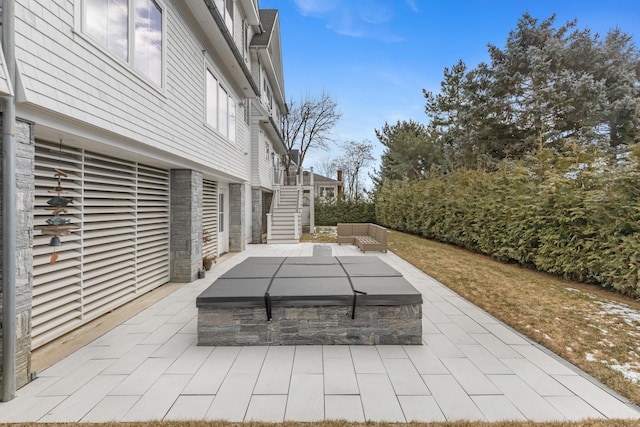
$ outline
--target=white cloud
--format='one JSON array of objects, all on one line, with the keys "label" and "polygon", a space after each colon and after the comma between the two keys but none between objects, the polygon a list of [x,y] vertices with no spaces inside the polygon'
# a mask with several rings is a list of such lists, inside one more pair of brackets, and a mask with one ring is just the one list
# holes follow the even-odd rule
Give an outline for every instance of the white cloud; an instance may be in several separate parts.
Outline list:
[{"label": "white cloud", "polygon": [[420,12],[420,11],[417,5],[417,0],[405,0],[410,9],[414,12]]},{"label": "white cloud", "polygon": [[340,2],[339,0],[294,0],[296,6],[301,14],[305,16],[317,16],[322,15],[334,9]]},{"label": "white cloud", "polygon": [[393,8],[395,3],[382,0],[293,0],[300,14],[320,19],[326,23],[327,28],[341,35],[357,38],[368,38],[388,42],[398,42],[404,40],[399,35],[395,34],[387,24],[393,19],[394,13]]}]

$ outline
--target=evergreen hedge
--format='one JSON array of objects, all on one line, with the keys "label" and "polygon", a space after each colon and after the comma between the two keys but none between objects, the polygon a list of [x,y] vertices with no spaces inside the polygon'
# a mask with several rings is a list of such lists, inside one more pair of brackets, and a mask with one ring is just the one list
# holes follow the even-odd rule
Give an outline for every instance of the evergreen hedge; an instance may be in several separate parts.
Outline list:
[{"label": "evergreen hedge", "polygon": [[575,280],[611,287],[622,293],[636,297],[640,296],[638,261],[640,254],[640,175],[637,170],[615,171],[582,171],[573,176],[555,175],[538,178],[525,169],[506,172],[461,171],[445,176],[437,176],[418,181],[391,181],[383,183],[376,195],[376,216],[378,223],[386,227],[457,245],[464,248]]},{"label": "evergreen hedge", "polygon": [[321,226],[334,226],[338,223],[375,223],[375,208],[373,203],[369,201],[360,199],[354,200],[339,198],[334,201],[326,201],[316,198],[314,211],[315,215],[315,224]]}]

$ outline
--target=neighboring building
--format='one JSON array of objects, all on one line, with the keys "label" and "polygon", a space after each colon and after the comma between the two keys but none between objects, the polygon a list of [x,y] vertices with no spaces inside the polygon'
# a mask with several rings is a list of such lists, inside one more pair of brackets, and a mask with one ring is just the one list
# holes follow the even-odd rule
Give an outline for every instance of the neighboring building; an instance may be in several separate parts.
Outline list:
[{"label": "neighboring building", "polygon": [[327,177],[314,173],[314,177],[313,181],[315,193],[315,197],[324,201],[335,201],[342,192],[343,185],[342,180],[342,170],[338,171],[337,179]]},{"label": "neighboring building", "polygon": [[338,197],[342,192],[342,171],[338,169],[337,180],[320,175],[313,172],[313,167],[308,171],[303,171],[303,194],[302,225],[304,230],[312,231],[315,227],[315,222],[313,213],[315,209],[315,203],[316,199],[326,202],[331,201],[336,201]]},{"label": "neighboring building", "polygon": [[[286,113],[278,11],[258,9],[258,0],[146,0],[128,1],[83,0],[15,1],[15,52],[17,63],[17,84],[13,88],[0,68],[0,95],[15,92],[17,149],[17,331],[16,382],[20,387],[30,379],[30,351],[167,282],[188,282],[196,279],[204,256],[216,256],[229,251],[242,251],[249,242],[260,242],[274,182],[274,170],[286,153],[279,131],[280,115]],[[73,199],[64,210],[57,211],[65,224],[59,228],[46,226],[54,214],[51,199],[54,195]]]}]

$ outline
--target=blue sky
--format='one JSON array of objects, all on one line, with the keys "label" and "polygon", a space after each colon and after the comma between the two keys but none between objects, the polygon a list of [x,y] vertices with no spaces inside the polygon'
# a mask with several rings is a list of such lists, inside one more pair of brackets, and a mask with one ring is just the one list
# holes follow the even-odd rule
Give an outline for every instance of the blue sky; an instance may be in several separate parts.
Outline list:
[{"label": "blue sky", "polygon": [[[501,47],[523,13],[527,12],[542,21],[555,13],[558,25],[577,18],[579,28],[590,28],[592,32],[604,35],[608,30],[616,27],[633,36],[636,44],[640,44],[640,0],[529,0],[259,0],[260,8],[279,8],[283,54],[286,98],[299,100],[307,94],[315,96],[325,91],[337,102],[342,118],[334,130],[334,137],[338,142],[370,140],[375,145],[374,155],[378,160],[383,150],[375,136],[374,129],[379,129],[386,123],[412,119],[426,124],[422,89],[438,92],[444,67],[450,67],[461,59],[471,68],[483,61],[488,61],[487,43]],[[319,159],[338,156],[341,152],[336,144],[330,151],[311,151],[305,161],[305,167],[313,166]]]}]

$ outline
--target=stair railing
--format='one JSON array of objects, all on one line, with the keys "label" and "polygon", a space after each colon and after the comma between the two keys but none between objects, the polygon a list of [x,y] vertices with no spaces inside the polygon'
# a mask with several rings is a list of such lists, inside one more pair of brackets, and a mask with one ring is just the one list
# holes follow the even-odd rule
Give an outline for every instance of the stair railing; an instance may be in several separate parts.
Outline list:
[{"label": "stair railing", "polygon": [[299,240],[301,232],[301,218],[303,190],[302,186],[298,183],[297,190],[296,210],[294,213],[294,239]]}]

